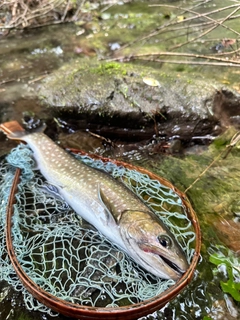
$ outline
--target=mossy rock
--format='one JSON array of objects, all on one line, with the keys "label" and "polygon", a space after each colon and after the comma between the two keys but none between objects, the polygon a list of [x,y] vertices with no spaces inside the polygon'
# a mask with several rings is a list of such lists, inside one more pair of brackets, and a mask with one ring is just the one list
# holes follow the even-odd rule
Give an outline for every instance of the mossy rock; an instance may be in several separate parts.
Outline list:
[{"label": "mossy rock", "polygon": [[[197,136],[212,133],[219,133],[221,125],[218,115],[219,111],[219,105],[223,99],[219,95],[225,97],[228,90],[223,91],[222,85],[210,83],[203,79],[190,79],[176,74],[168,75],[152,68],[133,64],[125,64],[114,62],[95,62],[85,64],[78,61],[74,61],[65,65],[44,80],[41,85],[39,95],[44,104],[53,109],[55,114],[71,119],[85,119],[87,123],[103,124],[132,129],[136,128],[141,129],[158,124],[159,134],[167,136],[176,136],[187,139],[193,135]],[[240,101],[240,97],[233,93],[232,100]],[[232,108],[234,109],[236,102]]]}]

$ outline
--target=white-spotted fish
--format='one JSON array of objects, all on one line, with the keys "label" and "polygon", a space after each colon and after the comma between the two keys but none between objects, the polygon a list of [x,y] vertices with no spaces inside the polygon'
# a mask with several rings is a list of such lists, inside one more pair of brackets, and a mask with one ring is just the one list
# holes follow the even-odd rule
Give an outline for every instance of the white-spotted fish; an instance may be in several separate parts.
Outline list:
[{"label": "white-spotted fish", "polygon": [[116,180],[106,173],[83,164],[54,143],[51,139],[41,132],[28,133],[15,121],[13,121],[0,125],[0,129],[5,132],[10,139],[21,140],[26,142],[31,148],[38,167],[42,174],[47,180],[51,184],[57,187],[59,193],[72,208],[83,218],[91,224],[111,241],[122,249],[137,263],[151,273],[162,278],[175,280],[179,279],[189,266],[183,252],[171,233],[150,209],[150,208],[122,183]]}]

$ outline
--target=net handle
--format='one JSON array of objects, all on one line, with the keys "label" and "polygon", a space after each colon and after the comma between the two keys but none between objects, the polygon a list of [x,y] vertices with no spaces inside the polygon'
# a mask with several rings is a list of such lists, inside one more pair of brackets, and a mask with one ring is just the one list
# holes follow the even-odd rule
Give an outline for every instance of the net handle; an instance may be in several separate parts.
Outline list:
[{"label": "net handle", "polygon": [[6,240],[8,255],[17,275],[24,286],[37,300],[51,309],[68,317],[92,320],[101,318],[111,320],[129,320],[136,319],[151,313],[161,308],[172,299],[191,281],[200,255],[201,239],[200,227],[197,217],[186,196],[168,181],[142,168],[131,165],[120,161],[94,156],[78,150],[78,153],[90,156],[95,159],[100,159],[104,162],[109,161],[115,164],[123,166],[127,168],[137,170],[144,174],[148,174],[151,178],[159,181],[176,192],[181,198],[186,209],[187,214],[193,225],[196,236],[195,254],[194,255],[188,269],[182,277],[171,287],[156,297],[146,300],[140,303],[124,307],[110,308],[105,308],[89,307],[71,303],[56,297],[45,291],[36,284],[25,272],[18,261],[14,248],[12,238],[12,220],[14,213],[15,196],[17,191],[21,173],[21,169],[17,168],[10,193],[7,209],[6,234]]}]

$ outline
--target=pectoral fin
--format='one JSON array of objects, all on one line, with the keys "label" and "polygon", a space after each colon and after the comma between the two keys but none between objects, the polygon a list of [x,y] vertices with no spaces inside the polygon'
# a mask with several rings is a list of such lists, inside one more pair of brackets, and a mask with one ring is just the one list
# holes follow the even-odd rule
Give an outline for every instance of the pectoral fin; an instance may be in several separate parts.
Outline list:
[{"label": "pectoral fin", "polygon": [[116,224],[117,220],[116,222],[114,212],[114,207],[111,200],[107,195],[107,193],[102,190],[100,186],[98,188],[98,192],[99,198],[101,202],[105,209],[106,218],[107,224],[108,225],[112,223]]},{"label": "pectoral fin", "polygon": [[54,185],[49,183],[45,183],[42,187],[43,189],[52,195],[56,198],[60,198],[63,199],[59,192],[58,188],[56,188],[58,187]]},{"label": "pectoral fin", "polygon": [[51,184],[47,184],[47,183],[42,186],[43,190],[55,197],[56,199],[60,199],[63,203],[63,205],[60,209],[64,210],[69,209],[69,206],[65,200],[61,195],[59,192],[58,188],[55,185]]}]

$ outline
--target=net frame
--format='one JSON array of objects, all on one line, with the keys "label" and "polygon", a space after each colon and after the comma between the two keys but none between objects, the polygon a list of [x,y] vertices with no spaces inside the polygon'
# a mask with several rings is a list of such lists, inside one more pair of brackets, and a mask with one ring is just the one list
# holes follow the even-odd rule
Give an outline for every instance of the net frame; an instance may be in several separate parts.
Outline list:
[{"label": "net frame", "polygon": [[178,282],[162,293],[153,298],[148,299],[140,303],[133,304],[125,307],[105,308],[86,307],[71,303],[55,297],[37,286],[26,274],[20,265],[13,247],[11,231],[12,223],[12,217],[14,213],[13,206],[16,193],[19,182],[21,171],[17,168],[13,185],[9,199],[7,210],[7,246],[9,255],[14,268],[17,274],[24,285],[31,293],[34,297],[50,308],[65,315],[78,318],[80,317],[84,319],[94,319],[97,317],[102,317],[106,319],[131,319],[134,317],[139,317],[151,313],[165,305],[168,301],[177,295],[181,289],[185,287],[193,275],[200,252],[200,230],[197,218],[188,200],[184,194],[173,186],[170,182],[163,178],[159,177],[145,169],[128,164],[123,162],[97,156],[87,154],[78,150],[72,150],[72,151],[90,159],[112,164],[130,170],[134,170],[148,176],[153,180],[157,180],[162,184],[169,188],[181,198],[182,202],[186,209],[186,213],[190,219],[196,235],[195,252],[189,267],[187,271]]}]

